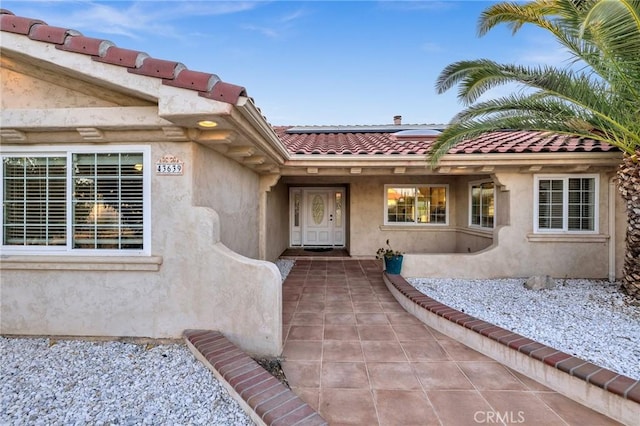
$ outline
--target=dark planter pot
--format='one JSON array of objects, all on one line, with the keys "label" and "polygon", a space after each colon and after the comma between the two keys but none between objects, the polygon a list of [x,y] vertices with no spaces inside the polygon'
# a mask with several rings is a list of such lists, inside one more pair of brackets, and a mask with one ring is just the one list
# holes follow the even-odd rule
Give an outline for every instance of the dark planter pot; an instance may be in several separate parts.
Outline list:
[{"label": "dark planter pot", "polygon": [[399,255],[400,256],[384,257],[385,265],[385,269],[388,274],[400,274],[402,266],[403,256]]}]

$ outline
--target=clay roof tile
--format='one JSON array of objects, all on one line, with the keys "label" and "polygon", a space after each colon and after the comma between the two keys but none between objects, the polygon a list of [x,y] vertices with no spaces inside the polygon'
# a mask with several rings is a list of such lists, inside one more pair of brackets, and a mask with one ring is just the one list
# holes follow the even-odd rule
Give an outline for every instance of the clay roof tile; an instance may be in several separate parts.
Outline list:
[{"label": "clay roof tile", "polygon": [[25,17],[15,16],[10,10],[0,9],[0,31],[24,35],[35,41],[54,44],[58,49],[79,54],[87,55],[96,61],[123,67],[132,73],[155,78],[160,78],[164,84],[196,91],[201,96],[221,102],[235,104],[240,96],[247,96],[246,89],[240,86],[221,81],[217,75],[213,74],[189,70],[182,63],[154,58],[145,53],[118,47],[107,40],[86,37],[75,30],[51,26],[40,20]]},{"label": "clay roof tile", "polygon": [[18,34],[27,35],[29,34],[33,25],[38,24],[45,24],[45,22],[40,20],[16,16],[11,12],[5,9],[0,9],[0,31],[4,31]]},{"label": "clay roof tile", "polygon": [[108,48],[103,56],[94,57],[94,60],[101,62],[117,65],[129,68],[139,68],[145,59],[149,57],[149,55],[143,52],[128,49],[124,49],[116,46],[112,46]]},{"label": "clay roof tile", "polygon": [[209,92],[220,79],[217,75],[185,69],[182,69],[174,79],[170,80],[164,80],[164,83],[168,85],[195,90],[201,92]]},{"label": "clay roof tile", "polygon": [[34,24],[29,33],[29,39],[52,43],[58,45],[63,45],[68,35],[79,35],[80,33],[65,28],[57,27],[41,24]]},{"label": "clay roof tile", "polygon": [[181,65],[177,62],[148,57],[143,61],[141,66],[136,68],[129,68],[129,72],[142,75],[164,79],[173,79],[176,73],[176,69]]},{"label": "clay roof tile", "polygon": [[79,35],[74,35],[72,36],[66,37],[63,44],[56,46],[59,49],[71,52],[80,53],[92,56],[104,56],[109,48],[113,46],[113,43],[107,40],[92,38]]}]

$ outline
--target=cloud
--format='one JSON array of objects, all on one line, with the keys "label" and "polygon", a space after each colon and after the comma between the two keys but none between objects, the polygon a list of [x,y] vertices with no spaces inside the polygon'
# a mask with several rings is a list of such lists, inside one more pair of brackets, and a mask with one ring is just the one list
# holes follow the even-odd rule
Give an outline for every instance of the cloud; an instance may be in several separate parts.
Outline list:
[{"label": "cloud", "polygon": [[405,0],[397,1],[381,0],[377,2],[379,6],[386,9],[400,10],[404,11],[427,10],[437,11],[444,10],[452,10],[460,6],[451,1],[437,0]]},{"label": "cloud", "polygon": [[439,44],[435,42],[426,42],[421,45],[421,50],[427,52],[431,53],[440,52],[444,51],[444,48]]},{"label": "cloud", "polygon": [[77,1],[33,1],[37,6],[31,13],[51,25],[60,25],[82,31],[89,31],[93,33],[118,35],[136,39],[149,35],[156,35],[161,34],[165,37],[180,38],[184,36],[183,31],[172,25],[173,21],[191,17],[216,16],[243,12],[259,7],[262,2],[228,1],[162,1],[158,2],[138,1],[134,2],[114,1],[103,2],[95,1],[75,0]]},{"label": "cloud", "polygon": [[273,24],[260,25],[256,24],[246,24],[242,25],[243,29],[260,33],[270,38],[279,38],[287,34],[297,21],[301,18],[308,15],[307,11],[303,9],[297,9],[276,19]]}]

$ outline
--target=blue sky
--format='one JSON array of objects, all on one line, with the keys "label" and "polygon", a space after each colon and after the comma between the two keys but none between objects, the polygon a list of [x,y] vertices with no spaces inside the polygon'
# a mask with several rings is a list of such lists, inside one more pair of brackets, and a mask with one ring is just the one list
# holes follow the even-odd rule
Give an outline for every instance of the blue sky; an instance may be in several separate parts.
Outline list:
[{"label": "blue sky", "polygon": [[[493,2],[483,1],[428,0],[418,1],[173,1],[2,1],[1,6],[18,15],[44,20],[50,25],[76,29],[86,36],[110,40],[120,47],[143,51],[156,58],[181,62],[189,69],[217,74],[222,80],[244,87],[272,125],[346,125],[391,124],[395,115],[402,115],[405,124],[447,123],[463,107],[456,98],[456,88],[439,96],[434,89],[438,74],[450,63],[466,59],[487,58],[506,63],[560,65],[565,57],[555,42],[539,30],[527,28],[513,37],[506,26],[496,28],[483,37],[477,37],[477,22],[481,12]],[[514,88],[496,89],[496,96],[500,93]]]}]

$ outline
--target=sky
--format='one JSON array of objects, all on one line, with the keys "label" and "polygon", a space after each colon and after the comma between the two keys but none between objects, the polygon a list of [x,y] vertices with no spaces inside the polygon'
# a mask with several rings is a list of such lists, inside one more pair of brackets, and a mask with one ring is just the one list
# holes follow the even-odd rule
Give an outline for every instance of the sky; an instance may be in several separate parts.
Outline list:
[{"label": "sky", "polygon": [[[156,58],[180,62],[192,70],[216,74],[224,81],[244,87],[271,125],[381,125],[393,123],[393,116],[401,115],[403,124],[446,124],[465,106],[458,101],[455,87],[441,95],[436,92],[435,84],[439,74],[446,66],[456,61],[485,58],[504,63],[561,65],[567,56],[546,33],[534,28],[525,28],[515,35],[505,26],[498,26],[482,37],[477,35],[477,23],[482,11],[493,3],[489,1],[426,0],[412,1],[203,1],[177,0],[155,1],[74,1],[2,0],[0,6],[20,16],[43,20],[50,25],[78,30],[85,36],[109,40],[119,47],[142,51]],[[497,88],[491,96],[501,96],[517,87]]]}]

